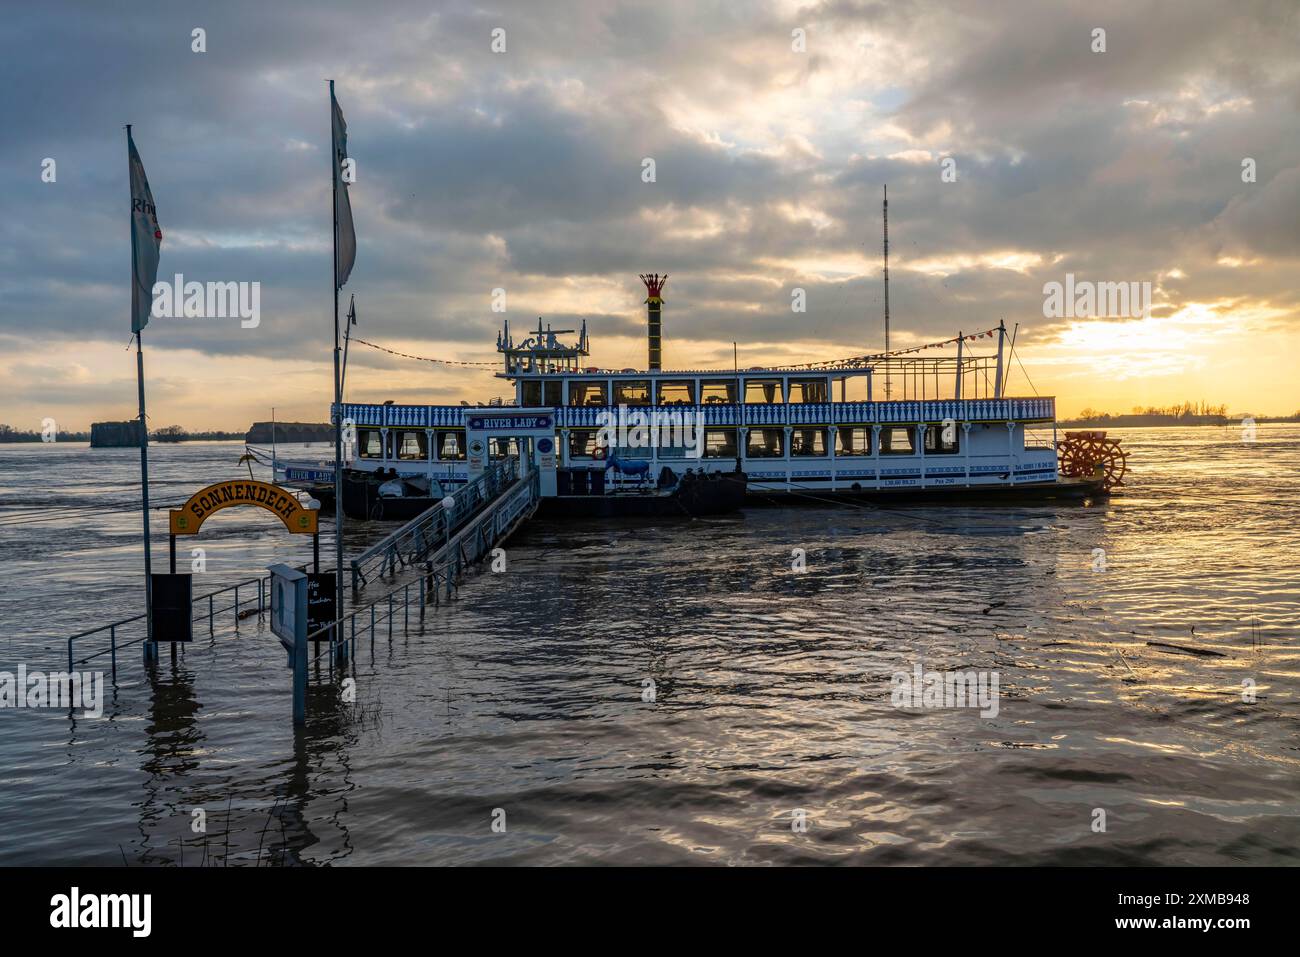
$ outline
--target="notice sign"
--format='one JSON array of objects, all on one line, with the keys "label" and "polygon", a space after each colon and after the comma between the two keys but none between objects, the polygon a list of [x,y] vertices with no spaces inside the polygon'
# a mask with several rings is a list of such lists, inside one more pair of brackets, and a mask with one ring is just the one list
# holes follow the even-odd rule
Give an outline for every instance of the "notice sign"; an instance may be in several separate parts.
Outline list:
[{"label": "notice sign", "polygon": [[154,642],[192,641],[192,574],[151,574],[153,638]]},{"label": "notice sign", "polygon": [[[336,575],[332,572],[307,573],[307,600],[308,620],[307,631],[309,636],[328,625],[332,624],[336,619]],[[329,635],[327,631],[313,637],[314,641],[329,640]]]},{"label": "notice sign", "polygon": [[307,587],[307,575],[282,563],[268,567],[271,574],[271,610],[270,623],[272,632],[280,639],[282,645],[292,652],[299,637],[305,637],[307,614],[306,603]]},{"label": "notice sign", "polygon": [[470,475],[480,473],[484,470],[485,454],[485,446],[483,440],[479,438],[474,438],[468,442],[468,461]]},{"label": "notice sign", "polygon": [[542,469],[556,469],[555,441],[549,437],[542,437],[537,440],[536,447],[539,457],[539,464]]}]

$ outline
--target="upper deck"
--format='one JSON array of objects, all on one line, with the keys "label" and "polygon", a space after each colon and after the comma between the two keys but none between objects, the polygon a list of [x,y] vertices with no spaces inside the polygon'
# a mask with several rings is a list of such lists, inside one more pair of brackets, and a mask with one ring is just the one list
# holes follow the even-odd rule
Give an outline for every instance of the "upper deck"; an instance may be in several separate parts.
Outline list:
[{"label": "upper deck", "polygon": [[[705,426],[724,427],[779,425],[822,425],[904,423],[981,422],[1053,423],[1055,419],[1055,397],[1025,397],[993,399],[952,399],[801,403],[730,403],[630,405],[627,410],[696,416],[697,409]],[[498,407],[458,405],[343,404],[343,417],[359,427],[462,428],[467,414]],[[601,425],[601,415],[618,414],[618,405],[554,405],[557,428],[589,428]]]}]

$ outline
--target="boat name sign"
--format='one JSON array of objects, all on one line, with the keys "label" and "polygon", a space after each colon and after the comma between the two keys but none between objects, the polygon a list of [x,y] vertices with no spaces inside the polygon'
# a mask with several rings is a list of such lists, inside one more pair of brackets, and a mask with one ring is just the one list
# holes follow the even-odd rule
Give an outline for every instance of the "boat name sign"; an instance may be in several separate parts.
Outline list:
[{"label": "boat name sign", "polygon": [[518,430],[533,431],[554,430],[554,419],[552,415],[525,415],[523,416],[476,416],[469,419],[468,428],[477,431]]}]

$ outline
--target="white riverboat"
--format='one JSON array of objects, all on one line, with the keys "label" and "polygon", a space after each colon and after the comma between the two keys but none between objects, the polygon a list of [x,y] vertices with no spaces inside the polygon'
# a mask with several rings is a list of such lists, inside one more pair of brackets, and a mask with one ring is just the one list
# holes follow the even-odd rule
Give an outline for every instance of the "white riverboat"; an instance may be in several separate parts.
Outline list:
[{"label": "white riverboat", "polygon": [[[667,370],[659,368],[662,277],[648,276],[649,335],[647,369],[605,369],[584,364],[590,354],[585,321],[580,330],[554,330],[541,324],[517,343],[507,322],[496,341],[503,365],[497,376],[513,384],[514,398],[476,406],[347,403],[331,412],[342,417],[347,438],[344,461],[353,480],[405,480],[411,497],[438,496],[482,473],[493,460],[517,457],[525,470],[537,469],[546,511],[602,514],[637,513],[630,500],[664,495],[705,475],[741,481],[749,502],[832,501],[843,498],[969,501],[973,499],[1081,498],[1105,493],[1097,476],[1065,478],[1058,474],[1055,404],[1053,397],[1006,395],[1007,337],[1004,325],[893,353],[856,356],[830,362],[743,368]],[[276,479],[295,485],[330,480],[332,471],[324,464],[278,463]],[[375,518],[369,498],[353,511]]]}]

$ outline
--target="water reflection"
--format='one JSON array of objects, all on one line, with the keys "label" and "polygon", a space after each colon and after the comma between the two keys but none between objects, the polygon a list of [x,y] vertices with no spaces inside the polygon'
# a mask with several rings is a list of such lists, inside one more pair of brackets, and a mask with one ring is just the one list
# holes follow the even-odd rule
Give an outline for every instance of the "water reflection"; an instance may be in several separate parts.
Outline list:
[{"label": "water reflection", "polygon": [[[189,775],[199,768],[205,740],[199,717],[202,709],[194,687],[195,673],[185,666],[183,657],[172,642],[170,652],[163,651],[156,663],[145,664],[145,671],[150,693],[144,746],[140,749],[143,797],[138,806],[139,842],[135,849],[139,862],[146,864],[176,863],[183,857],[185,837],[182,830],[175,838],[175,847],[170,847],[178,815],[187,816],[187,807],[204,807],[203,793],[188,783]],[[155,836],[161,837],[155,848]]]}]

